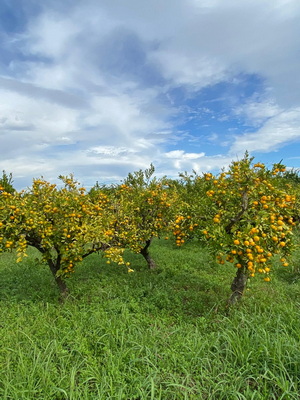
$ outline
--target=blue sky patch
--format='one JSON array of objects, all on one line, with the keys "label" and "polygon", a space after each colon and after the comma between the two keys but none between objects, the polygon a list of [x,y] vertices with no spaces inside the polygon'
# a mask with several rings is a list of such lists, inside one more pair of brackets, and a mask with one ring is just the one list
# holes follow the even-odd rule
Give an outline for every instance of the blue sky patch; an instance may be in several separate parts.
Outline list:
[{"label": "blue sky patch", "polygon": [[123,179],[129,171],[148,168],[153,162],[158,172],[175,178],[180,171],[218,171],[233,159],[240,158],[247,150],[260,161],[270,164],[282,160],[291,168],[299,166],[300,142],[300,46],[298,38],[300,34],[300,3],[296,0],[270,3],[246,1],[242,5],[233,0],[217,0],[208,5],[186,0],[145,3],[137,0],[102,2],[95,0],[50,0],[38,2],[34,0],[2,0],[0,11],[0,148],[5,149],[0,162],[0,168],[13,173],[16,186],[30,185],[32,177],[43,176],[54,181],[58,175],[75,172],[88,184],[98,181],[113,182]]}]

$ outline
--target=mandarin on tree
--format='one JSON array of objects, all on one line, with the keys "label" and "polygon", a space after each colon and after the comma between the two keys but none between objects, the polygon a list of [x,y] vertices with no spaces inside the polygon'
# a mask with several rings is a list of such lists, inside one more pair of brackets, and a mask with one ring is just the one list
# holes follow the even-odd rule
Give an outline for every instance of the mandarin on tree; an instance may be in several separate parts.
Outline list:
[{"label": "mandarin on tree", "polygon": [[[227,261],[237,268],[236,275],[231,285],[232,293],[229,302],[233,303],[241,298],[247,282],[248,277],[254,277],[257,273],[262,274],[267,282],[271,280],[270,275],[272,270],[271,259],[274,254],[282,254],[287,257],[290,253],[292,245],[292,232],[294,224],[292,218],[295,211],[296,198],[283,181],[283,175],[285,168],[281,163],[275,164],[270,171],[263,163],[252,164],[253,159],[246,153],[242,160],[232,162],[227,171],[215,176],[211,174],[204,174],[203,178],[196,174],[192,176],[185,175],[190,189],[190,196],[185,195],[186,207],[192,216],[192,222],[197,222],[199,227],[198,236],[205,240],[217,257],[218,263],[223,264]],[[284,258],[283,265],[287,263]],[[197,210],[195,214],[191,210]]]},{"label": "mandarin on tree", "polygon": [[106,201],[104,193],[96,207],[84,190],[72,177],[60,177],[65,186],[60,188],[42,179],[35,179],[31,188],[25,191],[10,193],[1,190],[0,199],[0,251],[6,251],[16,249],[17,261],[21,261],[26,254],[28,246],[34,246],[42,255],[42,259],[48,264],[62,295],[66,294],[67,287],[64,279],[74,272],[75,266],[91,253],[101,251],[110,259],[121,264],[125,264],[122,256],[124,249],[120,246],[109,243],[107,232],[114,217],[113,208]]},{"label": "mandarin on tree", "polygon": [[[292,242],[292,226],[287,223],[293,212],[295,201],[295,197],[286,192],[282,186],[280,173],[286,169],[282,164],[275,164],[273,169],[269,170],[261,163],[252,165],[252,160],[247,153],[242,160],[233,162],[226,173],[226,177],[215,177],[223,191],[216,191],[211,207],[211,220],[215,221],[216,212],[222,215],[221,224],[217,229],[214,223],[208,224],[206,228],[209,236],[208,242],[219,255],[231,254],[235,255],[232,263],[239,267],[231,287],[233,292],[230,299],[231,304],[239,299],[243,293],[248,277],[254,277],[257,272],[265,275],[265,282],[270,280],[271,265],[270,260],[273,253],[282,253],[286,255],[290,253]],[[273,232],[281,231],[280,239]]]},{"label": "mandarin on tree", "polygon": [[[175,205],[178,198],[175,188],[171,189],[168,182],[165,178],[158,179],[153,176],[155,170],[152,164],[149,169],[144,171],[140,170],[129,174],[122,184],[107,189],[107,195],[110,201],[114,206],[114,218],[111,220],[109,233],[109,243],[115,244],[120,242],[124,248],[127,248],[136,253],[140,253],[145,259],[150,269],[154,269],[156,265],[149,252],[149,247],[153,238],[161,236],[168,237],[167,234],[170,230],[170,225],[174,218],[175,212]],[[97,189],[95,186],[90,192],[96,205],[97,203]],[[180,235],[177,242],[182,244],[184,240]],[[180,217],[177,222],[180,223]]]}]

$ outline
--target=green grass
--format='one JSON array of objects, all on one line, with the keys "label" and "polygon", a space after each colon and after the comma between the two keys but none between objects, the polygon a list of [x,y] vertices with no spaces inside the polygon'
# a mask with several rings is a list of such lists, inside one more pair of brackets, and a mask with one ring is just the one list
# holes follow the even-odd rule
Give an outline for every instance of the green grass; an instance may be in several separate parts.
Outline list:
[{"label": "green grass", "polygon": [[148,271],[142,257],[128,253],[125,257],[132,263],[135,273],[128,274],[123,267],[107,264],[97,255],[89,256],[68,282],[70,295],[63,305],[59,304],[57,288],[46,266],[41,265],[36,253],[32,250],[29,258],[16,265],[13,253],[0,256],[0,338],[0,399],[78,400],[93,399],[157,400],[204,399],[244,399],[248,400],[273,399],[299,400],[300,384],[300,276],[298,258],[299,254],[294,254],[294,267],[284,269],[280,267],[269,284],[257,278],[251,281],[241,304],[229,310],[226,306],[231,281],[235,272],[231,266],[218,266],[207,251],[192,243],[178,250],[170,242],[154,241],[151,251],[159,267],[156,271]]}]

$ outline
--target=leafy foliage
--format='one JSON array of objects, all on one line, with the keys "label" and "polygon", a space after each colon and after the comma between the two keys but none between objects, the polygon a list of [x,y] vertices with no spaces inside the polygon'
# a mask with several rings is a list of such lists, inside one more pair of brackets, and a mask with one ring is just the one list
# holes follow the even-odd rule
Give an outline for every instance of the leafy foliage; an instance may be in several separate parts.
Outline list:
[{"label": "leafy foliage", "polygon": [[108,243],[110,222],[115,217],[112,209],[107,203],[107,196],[99,192],[97,204],[92,203],[90,198],[74,179],[73,177],[64,177],[60,177],[65,186],[60,188],[41,179],[35,179],[31,189],[12,194],[7,192],[2,192],[0,199],[0,251],[16,249],[18,262],[26,255],[28,245],[36,248],[43,254],[43,260],[47,262],[52,272],[61,284],[61,278],[67,277],[74,271],[75,265],[91,253],[98,251],[104,251],[106,256],[120,264],[125,263],[122,257],[123,249],[119,247],[117,248]]},{"label": "leafy foliage", "polygon": [[[0,206],[0,251],[10,251],[16,249],[18,262],[26,255],[28,245],[38,249],[49,266],[61,290],[66,290],[64,279],[74,272],[75,266],[93,252],[102,252],[109,262],[113,261],[120,265],[126,264],[129,272],[133,271],[123,257],[123,251],[127,249],[143,255],[151,268],[156,266],[149,254],[149,247],[153,238],[174,236],[178,248],[190,239],[197,239],[207,244],[220,264],[229,263],[238,269],[231,288],[238,298],[243,292],[248,277],[253,277],[258,273],[263,275],[265,281],[270,281],[274,256],[280,255],[283,266],[287,266],[293,243],[293,230],[296,224],[294,217],[298,207],[298,185],[287,179],[285,166],[278,162],[270,170],[260,163],[253,163],[253,159],[246,153],[242,160],[232,162],[228,169],[217,175],[209,173],[201,175],[182,173],[179,180],[158,179],[154,175],[155,167],[130,173],[123,183],[109,187],[96,184],[89,193],[71,176],[60,176],[64,186],[60,188],[42,179],[35,179],[32,188],[22,192],[6,191],[1,185]],[[12,178],[3,173],[3,181],[8,189],[12,182]]]},{"label": "leafy foliage", "polygon": [[11,194],[15,192],[15,190],[13,186],[13,180],[12,173],[11,173],[8,175],[4,170],[2,173],[2,178],[0,178],[0,195],[4,190],[4,192],[11,193]]},{"label": "leafy foliage", "polygon": [[[108,192],[109,201],[113,208],[115,217],[110,226],[109,242],[115,245],[126,247],[136,253],[140,253],[151,241],[155,237],[159,237],[169,230],[171,222],[174,218],[174,210],[178,197],[175,191],[171,191],[166,185],[167,182],[165,178],[159,179],[153,176],[154,172],[154,168],[151,164],[150,168],[144,171],[140,170],[129,174],[122,184],[113,187]],[[97,203],[96,196],[97,191],[94,187],[93,194],[93,201]]]},{"label": "leafy foliage", "polygon": [[215,176],[209,172],[201,177],[196,175],[184,177],[186,190],[182,192],[185,197],[185,207],[182,214],[186,214],[186,209],[191,216],[189,222],[190,226],[187,230],[186,222],[188,217],[178,217],[175,234],[182,236],[183,225],[186,233],[196,225],[202,229],[202,236],[215,254],[220,264],[228,262],[235,266],[239,270],[237,276],[241,284],[234,280],[232,289],[242,295],[248,275],[253,278],[257,272],[264,275],[264,281],[270,281],[270,275],[272,266],[271,259],[274,255],[281,254],[281,259],[283,266],[288,266],[287,258],[291,252],[293,240],[293,228],[295,224],[293,217],[297,197],[289,192],[290,187],[286,185],[282,178],[285,168],[282,164],[275,164],[270,171],[261,163],[252,164],[253,159],[246,154],[242,160],[233,162],[227,171]]}]

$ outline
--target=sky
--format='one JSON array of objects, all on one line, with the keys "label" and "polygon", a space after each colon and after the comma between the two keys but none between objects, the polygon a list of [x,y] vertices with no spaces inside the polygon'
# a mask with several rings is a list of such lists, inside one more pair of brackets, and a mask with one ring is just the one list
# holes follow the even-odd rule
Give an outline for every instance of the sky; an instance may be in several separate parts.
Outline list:
[{"label": "sky", "polygon": [[241,159],[246,151],[268,166],[280,161],[291,168],[300,168],[300,0],[51,0],[0,0],[0,169],[13,174],[14,185],[18,190],[30,186],[33,178],[43,177],[53,183],[58,182],[58,176],[72,173],[86,187],[92,187],[96,182],[108,184],[122,181],[129,172],[147,168],[153,162],[158,176],[178,177],[178,172],[217,172],[234,160]]}]

